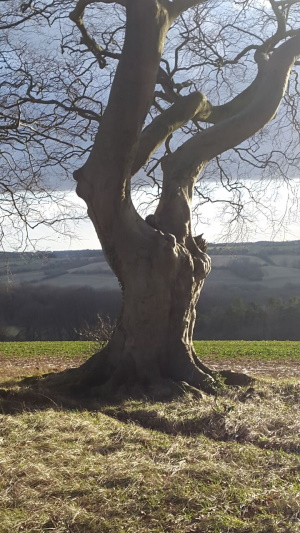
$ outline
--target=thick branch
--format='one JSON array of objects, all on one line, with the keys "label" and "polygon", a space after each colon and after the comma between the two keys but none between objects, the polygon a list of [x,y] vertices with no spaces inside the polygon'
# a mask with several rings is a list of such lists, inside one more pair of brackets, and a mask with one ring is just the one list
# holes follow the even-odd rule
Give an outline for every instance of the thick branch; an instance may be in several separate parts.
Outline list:
[{"label": "thick branch", "polygon": [[134,160],[143,123],[151,105],[162,51],[166,34],[170,25],[168,13],[156,0],[132,0],[127,6],[127,14],[125,40],[121,58],[118,64],[108,103],[94,147],[84,168],[88,165],[94,176],[96,168],[107,167],[115,176],[115,187],[122,195],[122,188],[118,182],[120,179],[123,183],[131,177],[131,168]]},{"label": "thick branch", "polygon": [[252,99],[256,93],[260,85],[261,76],[260,71],[254,80],[247,88],[234,98],[228,102],[224,104],[218,106],[214,106],[208,101],[205,109],[200,111],[194,118],[199,121],[208,123],[212,124],[216,124],[222,121],[235,115],[244,109]]},{"label": "thick branch", "polygon": [[254,81],[241,93],[230,101],[222,105],[214,106],[208,101],[203,93],[196,92],[184,97],[178,95],[178,97],[173,105],[156,117],[152,122],[142,133],[140,141],[139,148],[132,172],[132,176],[146,163],[149,158],[166,139],[171,134],[187,122],[192,119],[212,124],[216,124],[241,112],[249,103],[253,98],[259,89],[261,80],[260,70]]},{"label": "thick branch", "polygon": [[196,92],[184,97],[178,95],[178,97],[173,105],[156,117],[149,126],[144,129],[141,136],[139,148],[132,171],[132,176],[145,164],[150,157],[165,140],[171,134],[187,122],[192,119],[212,124],[216,124],[235,115],[244,109],[253,98],[260,86],[261,75],[258,73],[257,77],[245,90],[232,100],[222,105],[214,106],[208,101],[203,93]]},{"label": "thick branch", "polygon": [[218,106],[214,106],[211,104],[207,104],[204,115],[202,109],[194,119],[211,124],[216,124],[239,113],[245,109],[260,90],[262,77],[264,74],[267,57],[266,53],[281,40],[285,37],[297,35],[297,31],[291,32],[284,34],[284,28],[280,25],[275,35],[265,42],[264,42],[262,46],[257,47],[255,55],[258,67],[258,74],[251,84],[243,91],[229,102]]},{"label": "thick branch", "polygon": [[216,124],[235,115],[244,109],[246,105],[250,102],[258,89],[261,77],[259,73],[253,82],[245,90],[232,100],[222,105],[214,106],[208,101],[203,93],[195,92],[183,97],[178,94],[174,104],[155,118],[149,126],[145,128],[141,135],[139,148],[132,171],[132,176],[145,164],[150,157],[165,140],[171,134],[187,122],[192,119],[207,123]]},{"label": "thick branch", "polygon": [[204,110],[209,105],[204,95],[199,92],[195,92],[187,96],[181,97],[171,106],[154,119],[151,124],[144,129],[141,135],[138,152],[132,170],[132,176],[142,167],[156,150],[167,138],[170,135],[200,112],[200,108],[204,115]]},{"label": "thick branch", "polygon": [[[260,84],[261,74],[260,76],[260,68],[256,77],[248,87],[233,99],[223,104],[215,106],[209,101],[205,100],[205,105],[201,105],[199,110],[192,118],[199,121],[212,124],[215,124],[238,113],[245,108],[245,106],[249,104],[256,92]],[[167,73],[160,69],[160,75],[158,78],[158,82],[162,84],[163,83],[164,93],[156,92],[154,96],[162,98],[171,103],[177,102],[184,97],[175,93],[175,92],[171,86],[171,82]],[[161,76],[163,72],[165,76]]]},{"label": "thick branch", "polygon": [[265,60],[264,64],[261,68],[261,74],[253,97],[249,104],[232,117],[228,118],[206,130],[199,133],[185,143],[165,161],[165,166],[171,165],[179,179],[183,171],[187,174],[188,170],[194,177],[196,170],[217,155],[241,143],[265,126],[275,115],[285,92],[291,68],[300,54],[300,31],[297,36],[284,43],[274,51],[269,60]]},{"label": "thick branch", "polygon": [[207,0],[173,0],[172,4],[171,5],[171,15],[174,21],[180,14],[192,7],[196,6],[205,2]]}]

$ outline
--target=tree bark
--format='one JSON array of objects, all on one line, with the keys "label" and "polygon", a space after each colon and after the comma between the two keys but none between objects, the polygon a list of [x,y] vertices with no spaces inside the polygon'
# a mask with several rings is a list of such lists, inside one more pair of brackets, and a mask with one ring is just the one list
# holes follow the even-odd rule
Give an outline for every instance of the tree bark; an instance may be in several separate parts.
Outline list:
[{"label": "tree bark", "polygon": [[[196,361],[192,340],[195,317],[195,308],[204,280],[210,269],[210,259],[196,244],[190,232],[190,207],[193,185],[187,183],[188,176],[183,176],[182,184],[172,185],[170,172],[166,173],[163,196],[158,211],[161,227],[146,222],[137,213],[132,203],[130,193],[130,181],[137,154],[143,122],[151,103],[165,37],[171,22],[168,9],[154,0],[132,0],[127,7],[127,23],[124,47],[110,95],[109,102],[91,154],[82,169],[75,174],[78,195],[84,199],[108,261],[119,280],[123,293],[123,304],[121,316],[113,337],[103,352],[96,354],[80,368],[78,373],[80,384],[84,389],[99,388],[114,392],[122,385],[131,389],[133,384],[151,389],[160,387],[162,383],[184,382],[207,391],[212,391],[214,380]],[[187,120],[201,104],[201,96],[187,110]]]},{"label": "tree bark", "polygon": [[[205,251],[205,241],[192,238],[190,209],[195,184],[205,164],[218,154],[240,143],[264,126],[274,115],[283,96],[290,71],[299,50],[299,35],[281,45],[263,65],[256,82],[247,94],[251,96],[249,103],[243,107],[241,99],[232,106],[233,116],[227,110],[223,119],[217,125],[200,132],[163,160],[163,183],[162,192],[156,212],[144,221],[137,213],[131,201],[130,190],[131,177],[171,131],[199,112],[207,113],[207,102],[201,93],[195,93],[174,104],[142,132],[143,123],[151,105],[165,38],[176,9],[184,9],[199,2],[181,0],[171,3],[167,0],[132,0],[126,3],[127,16],[125,42],[108,102],[94,146],[86,163],[75,175],[78,195],[84,199],[108,261],[119,280],[123,294],[122,312],[112,339],[102,352],[96,354],[76,371],[70,374],[70,384],[75,383],[84,391],[113,394],[120,390],[132,396],[138,390],[153,396],[169,395],[188,387],[214,393],[218,383],[217,375],[198,360],[195,354],[192,341],[196,305],[205,279],[210,270],[210,260]],[[250,384],[251,378],[224,370],[222,374],[228,384]]]},{"label": "tree bark", "polygon": [[[197,365],[192,342],[192,337],[195,318],[195,308],[204,280],[210,269],[210,261],[208,256],[200,250],[192,239],[190,246],[178,243],[174,235],[153,228],[140,220],[142,230],[138,239],[126,237],[127,257],[123,259],[121,280],[123,295],[122,312],[112,339],[103,351],[89,359],[81,369],[84,378],[82,384],[87,388],[102,386],[116,392],[121,385],[128,391],[138,388],[150,393],[168,383],[167,391],[171,384],[184,382],[207,391],[213,391],[213,378],[206,373]],[[119,248],[124,242],[124,232],[120,231]]]}]

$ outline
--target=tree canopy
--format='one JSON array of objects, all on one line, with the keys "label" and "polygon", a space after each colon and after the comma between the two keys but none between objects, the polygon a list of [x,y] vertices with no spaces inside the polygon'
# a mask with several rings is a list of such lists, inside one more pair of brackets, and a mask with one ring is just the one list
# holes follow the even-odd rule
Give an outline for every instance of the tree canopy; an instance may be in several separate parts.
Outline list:
[{"label": "tree canopy", "polygon": [[[234,228],[236,222],[251,220],[255,224],[253,209],[255,202],[271,221],[272,215],[265,200],[267,185],[274,183],[274,178],[286,180],[297,176],[299,161],[299,139],[297,51],[299,5],[297,1],[243,1],[162,2],[162,7],[170,11],[169,26],[153,90],[143,121],[143,133],[132,174],[136,174],[133,186],[147,188],[149,201],[160,196],[162,183],[161,163],[164,157],[173,152],[188,138],[195,135],[198,140],[201,132],[238,116],[248,126],[243,135],[232,138],[223,135],[223,145],[206,157],[211,161],[203,170],[194,190],[198,204],[223,202],[224,220]],[[16,233],[20,228],[20,221],[30,222],[33,227],[44,219],[37,205],[50,193],[57,205],[65,206],[45,219],[49,224],[65,218],[67,202],[63,200],[62,190],[70,187],[69,177],[90,151],[107,105],[111,86],[124,44],[126,20],[126,2],[68,1],[63,3],[43,0],[24,2],[10,0],[0,3],[1,86],[0,123],[2,177],[0,181],[2,199],[1,206],[2,236],[4,237],[4,217],[12,216]],[[268,116],[261,116],[258,107],[262,97],[263,80],[272,57],[277,55],[285,81]],[[275,85],[270,78],[267,93],[275,95]],[[261,124],[254,124],[254,109],[260,117]],[[280,55],[285,57],[289,66],[284,68]],[[273,118],[272,126],[259,130]],[[55,197],[58,187],[61,191],[59,202]],[[28,191],[35,191],[35,201]],[[209,135],[215,136],[216,126]],[[135,50],[135,62],[140,61]],[[220,183],[224,190],[220,198]],[[148,3],[142,2],[144,11]],[[281,108],[276,110],[281,99]]]},{"label": "tree canopy", "polygon": [[[245,176],[261,179],[261,195],[265,196],[266,182],[280,176],[286,179],[295,175],[299,161],[299,122],[297,118],[298,87],[297,60],[300,55],[299,2],[294,0],[282,1],[248,0],[227,2],[195,0],[82,0],[65,2],[30,0],[20,5],[14,1],[2,3],[1,29],[3,66],[2,73],[2,133],[7,171],[1,179],[4,195],[10,195],[15,209],[22,213],[16,200],[21,189],[37,196],[43,191],[43,183],[52,182],[52,188],[62,187],[62,180],[72,172],[77,183],[77,194],[84,200],[107,259],[118,278],[123,292],[123,308],[115,333],[104,351],[90,359],[78,373],[81,386],[110,388],[136,385],[159,388],[180,382],[212,393],[217,383],[216,375],[196,358],[192,343],[195,309],[204,281],[211,268],[205,240],[192,232],[191,210],[195,193],[201,202],[216,201],[207,187],[219,181],[232,196],[224,198],[230,210],[232,223],[241,218],[249,201],[261,201],[254,180],[244,180]],[[158,200],[153,213],[143,219],[133,205],[131,188],[148,182],[156,188]],[[231,384],[240,379],[226,371],[222,376]],[[272,137],[265,137],[259,132],[264,128]],[[20,180],[15,186],[14,175]]]}]

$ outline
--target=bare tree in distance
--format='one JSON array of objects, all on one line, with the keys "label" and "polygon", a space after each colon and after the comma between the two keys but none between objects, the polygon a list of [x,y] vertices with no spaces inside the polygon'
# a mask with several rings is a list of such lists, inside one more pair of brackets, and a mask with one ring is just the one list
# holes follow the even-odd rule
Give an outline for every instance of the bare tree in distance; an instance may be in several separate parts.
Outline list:
[{"label": "bare tree in distance", "polygon": [[[214,182],[218,178],[225,189],[233,195],[228,205],[235,208],[234,221],[242,215],[244,192],[249,200],[256,201],[253,181],[243,181],[238,174],[262,175],[262,191],[275,176],[294,177],[299,161],[299,122],[297,118],[298,78],[296,68],[300,53],[299,2],[292,0],[263,2],[246,0],[231,2],[188,0],[128,0],[112,1],[80,0],[64,4],[31,1],[24,11],[39,6],[38,17],[46,18],[49,25],[45,40],[50,39],[52,25],[54,34],[61,33],[61,41],[49,42],[49,51],[31,53],[34,43],[15,52],[20,64],[13,74],[16,81],[23,72],[24,84],[14,92],[18,99],[10,104],[16,113],[17,106],[26,119],[20,131],[27,135],[34,123],[30,142],[43,142],[50,165],[53,161],[67,172],[78,162],[78,168],[74,173],[78,195],[84,200],[107,259],[120,282],[123,294],[122,312],[113,335],[107,346],[78,369],[60,377],[61,381],[98,394],[115,392],[120,389],[128,394],[140,387],[151,395],[158,390],[168,394],[175,390],[190,387],[214,393],[218,379],[216,374],[196,358],[192,342],[196,306],[204,281],[210,270],[210,262],[204,237],[192,235],[191,208],[195,192],[200,195],[200,202],[214,201],[202,187],[204,176]],[[157,187],[159,200],[154,212],[143,219],[132,203],[132,184],[147,179]],[[222,374],[227,383],[249,383],[248,377],[225,370]],[[267,142],[261,133],[263,127],[273,140]]]}]

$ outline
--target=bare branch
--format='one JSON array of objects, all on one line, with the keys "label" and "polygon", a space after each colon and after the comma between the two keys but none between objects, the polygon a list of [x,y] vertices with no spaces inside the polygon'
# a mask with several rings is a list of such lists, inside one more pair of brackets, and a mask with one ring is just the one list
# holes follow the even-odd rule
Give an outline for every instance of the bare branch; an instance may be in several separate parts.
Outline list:
[{"label": "bare branch", "polygon": [[69,112],[74,112],[78,113],[81,117],[100,122],[100,115],[92,110],[85,109],[75,105],[66,105],[62,102],[57,101],[59,100],[51,99],[47,100],[42,98],[36,98],[30,95],[26,98],[23,98],[19,103],[31,102],[35,104],[47,105],[51,106],[55,105]]},{"label": "bare branch", "polygon": [[16,20],[12,22],[8,22],[0,23],[0,29],[1,31],[15,28],[23,24],[31,19],[32,19],[38,15],[43,13],[43,10],[35,10],[28,15],[22,15]]},{"label": "bare branch", "polygon": [[[109,57],[115,59],[120,59],[120,54],[113,53],[109,51],[102,48],[88,32],[84,24],[83,19],[84,11],[86,6],[95,3],[99,3],[99,0],[79,0],[74,10],[69,14],[69,18],[76,24],[81,34],[81,44],[84,44],[97,60],[100,68],[102,69],[106,67],[106,62],[105,57]],[[113,3],[113,0],[109,1],[101,0],[102,3]],[[123,5],[125,3],[117,2]]]},{"label": "bare branch", "polygon": [[[241,143],[246,139],[253,135],[274,118],[276,112],[285,92],[290,71],[295,61],[300,55],[300,29],[297,36],[284,43],[275,50],[269,60],[265,61],[261,74],[258,87],[252,99],[246,107],[233,116],[208,129],[201,132],[190,139],[168,158],[165,165],[171,164],[177,175],[183,172],[195,176],[203,165],[217,155]],[[187,161],[192,162],[188,171],[187,167]]]},{"label": "bare branch", "polygon": [[71,12],[70,17],[74,22],[78,19],[82,18],[84,14],[84,11],[87,6],[92,4],[99,3],[111,4],[116,3],[125,7],[126,5],[126,0],[78,0],[76,5],[73,11]]}]

